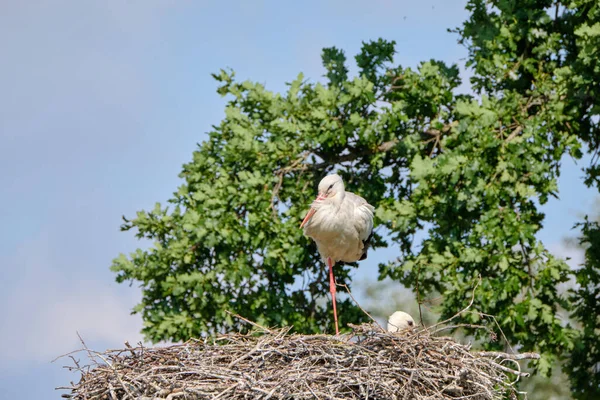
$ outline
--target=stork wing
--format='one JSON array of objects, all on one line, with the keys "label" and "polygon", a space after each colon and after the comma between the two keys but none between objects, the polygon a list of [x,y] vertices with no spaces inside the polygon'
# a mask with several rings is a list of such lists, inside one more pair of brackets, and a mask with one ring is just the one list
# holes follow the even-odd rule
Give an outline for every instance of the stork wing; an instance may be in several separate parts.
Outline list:
[{"label": "stork wing", "polygon": [[346,196],[350,202],[354,205],[354,216],[353,220],[354,226],[359,236],[360,240],[364,242],[368,240],[372,232],[373,226],[373,217],[374,207],[371,205],[362,197],[350,192],[346,192]]}]

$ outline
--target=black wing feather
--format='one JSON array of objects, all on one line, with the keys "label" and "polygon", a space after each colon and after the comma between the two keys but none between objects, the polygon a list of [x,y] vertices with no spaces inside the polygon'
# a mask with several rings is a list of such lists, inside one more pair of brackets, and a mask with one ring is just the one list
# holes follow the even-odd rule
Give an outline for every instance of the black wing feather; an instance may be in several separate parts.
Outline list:
[{"label": "black wing feather", "polygon": [[373,232],[371,232],[369,236],[366,240],[363,241],[363,253],[360,259],[358,260],[361,261],[367,259],[367,255],[369,246],[370,246],[370,242],[373,236]]}]

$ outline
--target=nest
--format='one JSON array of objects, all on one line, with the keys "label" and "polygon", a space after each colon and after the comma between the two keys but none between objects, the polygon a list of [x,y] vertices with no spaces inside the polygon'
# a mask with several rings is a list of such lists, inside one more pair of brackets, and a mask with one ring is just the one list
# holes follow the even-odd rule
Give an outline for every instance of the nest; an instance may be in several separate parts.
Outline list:
[{"label": "nest", "polygon": [[527,376],[520,368],[517,360],[539,358],[538,354],[530,353],[512,355],[494,352],[472,352],[469,345],[459,344],[451,338],[437,336],[432,330],[418,329],[392,334],[373,324],[352,326],[353,333],[339,336],[290,334],[290,328],[275,330],[266,329],[248,334],[229,334],[210,340],[191,340],[185,343],[153,348],[126,345],[124,349],[99,352],[83,349],[90,357],[91,365],[83,366],[70,354],[75,365],[66,367],[82,373],[79,383],[57,389],[69,390],[61,397],[75,399],[330,399],[486,399],[516,398],[518,393],[514,385],[521,376]]}]

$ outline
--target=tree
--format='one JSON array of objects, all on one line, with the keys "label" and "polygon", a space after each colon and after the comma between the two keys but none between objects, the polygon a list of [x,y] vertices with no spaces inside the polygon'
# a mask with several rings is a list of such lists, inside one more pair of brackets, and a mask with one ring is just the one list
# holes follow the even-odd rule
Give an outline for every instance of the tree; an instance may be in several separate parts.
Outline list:
[{"label": "tree", "polygon": [[[435,293],[444,294],[439,310],[443,319],[453,315],[473,299],[473,308],[460,316],[462,322],[501,326],[508,343],[544,354],[536,368],[546,374],[556,358],[569,353],[580,336],[577,330],[563,324],[556,314],[560,307],[571,311],[575,301],[556,289],[575,275],[563,261],[554,257],[535,236],[545,220],[538,207],[556,193],[561,160],[566,154],[579,159],[584,143],[592,151],[598,151],[599,75],[600,11],[596,1],[468,1],[471,16],[457,32],[470,54],[468,62],[474,72],[472,84],[479,98],[455,93],[460,82],[458,68],[433,60],[421,63],[416,70],[394,64],[395,43],[382,40],[365,43],[355,59],[359,69],[358,77],[349,77],[345,53],[337,48],[323,49],[326,84],[311,83],[299,75],[284,94],[271,93],[258,83],[236,81],[233,71],[213,75],[220,85],[218,93],[229,98],[225,119],[210,132],[208,140],[200,145],[180,175],[184,181],[165,208],[158,203],[152,212],[140,211],[134,220],[125,219],[123,230],[138,229],[137,236],[154,240],[154,247],[115,259],[112,267],[119,281],[140,281],[144,297],[134,311],[143,314],[145,335],[152,340],[176,340],[242,327],[225,311],[229,310],[266,325],[293,325],[297,331],[308,333],[330,329],[332,316],[324,301],[327,281],[315,247],[298,227],[322,176],[339,170],[348,189],[359,193],[377,207],[375,246],[397,246],[401,254],[397,260],[380,265],[380,278],[390,278],[416,291],[423,300]],[[342,325],[366,318],[349,299],[340,304]],[[355,265],[337,266],[339,284],[350,284],[349,272]],[[598,184],[598,167],[592,164],[586,171],[588,184]],[[414,244],[415,233],[426,232],[426,240]],[[499,348],[504,343],[484,341],[487,348]],[[483,339],[484,330],[467,332]]]},{"label": "tree", "polygon": [[573,350],[570,355],[566,369],[570,376],[574,394],[577,398],[586,399],[596,399],[600,397],[600,372],[598,368],[600,361],[600,225],[597,217],[595,221],[586,217],[584,222],[577,225],[581,228],[580,244],[585,250],[585,262],[582,267],[575,272],[577,286],[570,290],[574,319],[580,323],[580,333],[576,338]]},{"label": "tree", "polygon": [[[564,146],[571,146],[573,156],[578,156],[577,146],[568,144],[573,137],[578,137],[579,143],[586,144],[589,152],[593,154],[592,164],[586,169],[586,183],[600,188],[600,167],[596,164],[600,145],[600,63],[598,57],[600,49],[600,4],[594,0],[570,1],[495,1],[488,3],[481,1],[470,1],[468,6],[472,14],[459,33],[470,51],[470,63],[475,71],[474,88],[490,96],[511,96],[532,98],[520,117],[539,124],[534,137],[548,141],[549,162],[557,176],[560,171],[560,156],[564,151]],[[582,243],[588,246],[584,267],[567,273],[578,282],[568,297],[561,299],[561,305],[568,310],[572,310],[577,329],[568,333],[566,349],[571,349],[566,360],[574,396],[583,399],[596,399],[600,394],[600,373],[597,366],[600,361],[599,321],[597,300],[600,286],[599,263],[595,255],[598,251],[597,226],[587,220],[582,223]]]}]

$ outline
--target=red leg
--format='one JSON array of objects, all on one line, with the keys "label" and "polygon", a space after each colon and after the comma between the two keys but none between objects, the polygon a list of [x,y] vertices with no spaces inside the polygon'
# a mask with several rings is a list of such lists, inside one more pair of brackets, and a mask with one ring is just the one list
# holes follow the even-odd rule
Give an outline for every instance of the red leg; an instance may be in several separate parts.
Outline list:
[{"label": "red leg", "polygon": [[333,272],[333,263],[331,259],[332,258],[327,258],[327,262],[329,267],[330,289],[330,292],[332,296],[333,308],[335,325],[336,331],[336,335],[339,335],[338,320],[337,316],[336,299],[336,287],[335,280]]}]

